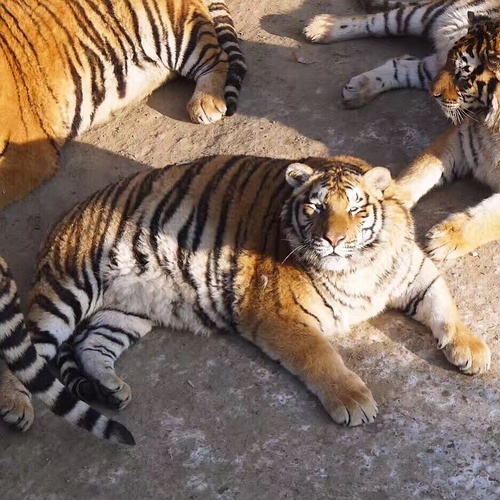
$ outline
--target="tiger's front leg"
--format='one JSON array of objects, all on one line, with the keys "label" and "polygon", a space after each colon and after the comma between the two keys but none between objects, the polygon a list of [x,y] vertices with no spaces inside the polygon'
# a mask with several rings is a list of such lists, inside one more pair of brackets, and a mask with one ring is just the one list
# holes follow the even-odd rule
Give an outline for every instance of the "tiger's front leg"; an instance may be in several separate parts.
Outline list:
[{"label": "tiger's front leg", "polygon": [[455,179],[462,177],[470,172],[470,167],[464,159],[460,145],[464,140],[461,136],[460,128],[450,127],[431,143],[429,147],[416,157],[414,161],[396,177],[399,192],[408,208],[412,208],[423,196],[433,188]]},{"label": "tiger's front leg", "polygon": [[290,310],[289,321],[279,318],[276,312],[270,311],[266,317],[260,319],[254,311],[243,325],[243,336],[257,345],[271,358],[280,362],[291,372],[299,377],[306,385],[321,401],[325,409],[335,422],[349,426],[355,426],[372,422],[377,413],[377,405],[370,391],[358,375],[347,368],[342,359],[328,340],[323,334],[301,321]]},{"label": "tiger's front leg", "polygon": [[491,241],[500,240],[500,194],[494,194],[477,205],[463,212],[450,215],[448,218],[434,226],[428,233],[427,251],[434,260],[450,260],[462,256]]},{"label": "tiger's front leg", "polygon": [[483,340],[472,334],[468,327],[462,322],[453,299],[444,280],[434,264],[429,258],[425,257],[419,248],[415,247],[413,255],[413,270],[408,273],[407,280],[411,285],[402,295],[393,299],[391,306],[402,310],[411,317],[430,328],[437,341],[438,348],[442,350],[449,362],[466,374],[473,375],[483,373],[490,369],[491,357],[490,349]]}]

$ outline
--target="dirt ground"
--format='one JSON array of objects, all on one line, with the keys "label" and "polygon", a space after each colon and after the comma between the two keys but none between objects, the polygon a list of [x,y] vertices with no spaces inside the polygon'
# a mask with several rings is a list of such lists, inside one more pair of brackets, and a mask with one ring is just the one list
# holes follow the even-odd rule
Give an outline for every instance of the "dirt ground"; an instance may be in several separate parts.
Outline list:
[{"label": "dirt ground", "polygon": [[[132,448],[103,443],[59,420],[36,401],[37,419],[27,435],[0,428],[0,496],[5,499],[108,498],[191,498],[248,499],[323,498],[372,500],[418,498],[431,499],[452,498],[495,499],[500,497],[500,394],[498,390],[500,341],[498,322],[500,255],[497,242],[457,261],[441,266],[466,323],[489,343],[493,353],[492,371],[475,379],[459,374],[446,363],[427,330],[401,315],[391,312],[360,326],[338,342],[348,365],[368,382],[381,409],[375,424],[350,430],[333,424],[318,402],[299,381],[252,346],[236,338],[215,335],[208,339],[158,329],[121,358],[118,369],[134,390],[134,402],[116,417],[133,432],[138,444]],[[356,0],[261,0],[253,2],[229,1],[249,67],[237,115],[209,127],[189,123],[185,106],[193,87],[183,80],[170,83],[139,105],[124,111],[108,124],[94,130],[64,149],[59,175],[27,199],[0,213],[0,252],[10,262],[25,297],[33,270],[36,251],[50,223],[78,200],[100,187],[136,171],[214,153],[242,153],[295,159],[307,155],[353,154],[397,172],[447,124],[438,109],[424,91],[397,91],[382,96],[362,110],[344,111],[339,98],[342,85],[351,77],[398,54],[423,55],[430,47],[414,40],[362,40],[318,47],[306,43],[300,33],[307,19],[322,12],[349,13],[361,12]],[[419,236],[449,213],[479,201],[488,190],[468,181],[433,192],[414,210]],[[292,55],[295,50],[312,64],[299,64]]]}]

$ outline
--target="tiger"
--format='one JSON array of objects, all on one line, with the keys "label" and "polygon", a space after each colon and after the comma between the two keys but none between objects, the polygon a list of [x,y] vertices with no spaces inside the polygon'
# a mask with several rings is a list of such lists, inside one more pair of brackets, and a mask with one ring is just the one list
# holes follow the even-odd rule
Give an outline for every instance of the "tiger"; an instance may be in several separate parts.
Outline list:
[{"label": "tiger", "polygon": [[455,124],[442,134],[398,175],[397,180],[402,192],[406,191],[406,203],[409,209],[434,187],[456,179],[471,175],[491,188],[494,194],[467,210],[452,215],[428,230],[426,250],[435,261],[453,260],[474,251],[483,244],[500,239],[500,149],[498,145],[500,135],[499,91],[500,67],[498,63],[500,56],[500,2],[490,0],[449,0],[419,3],[409,7],[401,6],[386,13],[352,18],[316,18],[306,27],[307,36],[314,38],[313,31],[319,36],[322,25],[325,29],[316,41],[330,41],[341,39],[340,30],[345,34],[344,39],[367,35],[382,36],[386,34],[415,34],[428,35],[435,43],[436,53],[420,61],[407,57],[395,59],[378,68],[353,79],[343,90],[344,101],[357,106],[365,103],[380,92],[393,88],[408,86],[429,90],[445,114]]},{"label": "tiger", "polygon": [[107,120],[118,110],[144,98],[173,76],[178,75],[196,81],[196,87],[187,107],[191,120],[196,123],[209,124],[235,113],[239,94],[246,67],[232,19],[224,0],[66,0],[5,0],[0,3],[0,73],[2,77],[0,94],[0,209],[25,196],[56,173],[59,151],[66,141]]},{"label": "tiger", "polygon": [[26,431],[32,424],[34,416],[30,393],[36,394],[48,407],[55,414],[103,439],[131,445],[135,444],[132,434],[121,424],[104,416],[83,402],[76,399],[53,375],[45,359],[39,356],[29,337],[21,310],[16,284],[4,259],[0,256],[0,358],[4,359],[9,369],[5,371],[0,383],[0,417],[8,424],[22,431]]},{"label": "tiger", "polygon": [[422,59],[407,55],[391,59],[380,66],[352,78],[342,89],[342,102],[348,108],[360,108],[382,93],[394,89],[403,88],[428,89],[433,79],[444,65],[449,51],[455,42],[467,33],[471,20],[500,15],[500,4],[498,0],[425,0],[408,3],[395,0],[363,0],[364,7],[371,11],[380,9],[384,11],[366,15],[337,16],[332,14],[320,14],[308,21],[303,31],[306,38],[312,43],[328,43],[370,37],[405,36],[419,36],[428,38],[434,45],[435,52]]},{"label": "tiger", "polygon": [[71,209],[50,231],[37,260],[35,278],[29,301],[29,328],[38,354],[57,361],[63,383],[83,399],[95,397],[120,410],[132,401],[131,387],[115,373],[115,360],[156,326],[205,334],[217,331],[241,335],[298,377],[319,398],[330,417],[339,424],[354,426],[372,422],[378,411],[372,393],[359,376],[347,367],[333,344],[349,327],[376,315],[388,307],[401,310],[430,328],[446,358],[464,373],[473,375],[488,371],[492,357],[485,341],[473,335],[462,321],[445,282],[436,267],[415,243],[413,221],[387,168],[373,166],[355,157],[307,158],[299,161],[246,156],[213,156],[136,174],[102,189]]}]

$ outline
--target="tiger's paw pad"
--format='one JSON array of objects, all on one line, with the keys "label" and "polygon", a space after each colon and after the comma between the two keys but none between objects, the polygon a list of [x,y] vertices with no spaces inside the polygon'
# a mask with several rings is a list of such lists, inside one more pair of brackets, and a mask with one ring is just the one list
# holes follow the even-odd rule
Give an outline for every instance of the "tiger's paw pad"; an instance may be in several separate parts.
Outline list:
[{"label": "tiger's paw pad", "polygon": [[114,409],[121,410],[125,408],[130,402],[132,398],[132,392],[130,386],[119,378],[117,376],[112,382],[105,385],[96,381],[97,389],[97,396],[99,400]]},{"label": "tiger's paw pad", "polygon": [[469,333],[467,334],[457,334],[443,349],[444,354],[450,363],[458,367],[461,372],[470,375],[474,375],[486,372],[490,369],[491,361],[491,353],[489,348],[483,340]]},{"label": "tiger's paw pad", "polygon": [[354,77],[342,88],[342,98],[344,106],[349,109],[355,109],[363,106],[372,100],[375,96],[379,94],[379,90],[375,89],[373,83],[370,78],[363,74]]},{"label": "tiger's paw pad", "polygon": [[336,17],[328,14],[321,14],[323,15],[318,15],[311,19],[303,30],[305,36],[311,43],[328,43],[334,40],[334,36],[332,32],[335,27],[335,21]]},{"label": "tiger's paw pad", "polygon": [[3,397],[0,403],[0,416],[7,424],[23,432],[27,431],[31,426],[34,420],[34,411],[31,403],[31,399],[28,393],[16,391],[14,394]]},{"label": "tiger's paw pad", "polygon": [[426,235],[428,242],[426,246],[426,250],[431,258],[436,261],[450,260],[462,256],[475,249],[476,245],[466,234],[466,226],[469,220],[466,214],[457,214],[448,218],[442,222],[434,226]]},{"label": "tiger's paw pad", "polygon": [[206,124],[210,124],[221,120],[226,113],[226,102],[223,98],[202,92],[195,94],[190,101],[187,106],[188,111],[191,119],[194,123]]},{"label": "tiger's paw pad", "polygon": [[363,424],[372,423],[378,412],[378,408],[371,392],[358,375],[352,371],[334,385],[331,397],[322,399],[325,408],[335,422],[347,426],[358,426]]}]

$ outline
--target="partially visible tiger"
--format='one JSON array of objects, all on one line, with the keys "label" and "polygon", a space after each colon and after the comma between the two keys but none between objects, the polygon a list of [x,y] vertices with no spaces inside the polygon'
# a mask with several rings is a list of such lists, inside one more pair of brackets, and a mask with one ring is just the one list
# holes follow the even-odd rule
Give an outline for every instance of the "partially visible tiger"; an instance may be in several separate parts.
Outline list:
[{"label": "partially visible tiger", "polygon": [[122,409],[131,399],[131,388],[115,374],[115,359],[157,325],[189,329],[195,333],[209,333],[215,330],[236,332],[252,342],[299,377],[320,400],[334,421],[353,426],[373,421],[378,409],[371,393],[359,376],[347,368],[332,344],[336,334],[391,307],[402,310],[429,327],[448,360],[466,374],[478,374],[490,367],[490,349],[463,324],[445,283],[435,267],[414,242],[412,218],[400,199],[388,170],[351,157],[313,158],[297,161],[241,156],[219,156],[140,173],[103,189],[72,209],[51,231],[41,251],[30,299],[29,326],[38,352],[52,360],[65,340],[72,340],[77,359],[64,347],[59,362],[64,382],[87,398],[96,384],[103,399]]},{"label": "partially visible tiger", "polygon": [[342,89],[342,97],[345,105],[350,108],[361,107],[378,95],[389,90],[400,88],[428,89],[432,80],[444,65],[448,52],[456,41],[467,33],[470,17],[498,16],[500,12],[500,4],[498,0],[426,0],[411,2],[392,0],[363,0],[363,4],[370,10],[377,9],[390,9],[385,11],[367,15],[339,16],[328,14],[319,15],[310,20],[303,31],[307,39],[315,43],[326,43],[369,37],[406,36],[421,36],[429,38],[434,43],[435,53],[421,60],[407,55],[392,59],[380,66],[352,78]]},{"label": "partially visible tiger", "polygon": [[463,212],[454,214],[432,228],[428,234],[427,249],[434,260],[457,258],[491,241],[500,240],[500,45],[500,20],[485,20],[473,25],[468,34],[459,40],[450,51],[445,65],[431,84],[431,92],[445,113],[456,125],[446,131],[439,137],[398,176],[398,183],[408,196],[408,206],[413,205],[433,187],[458,178],[470,175],[491,187],[494,193],[475,206],[469,208]]},{"label": "partially visible tiger", "polygon": [[354,78],[343,90],[344,99],[355,106],[363,104],[381,91],[404,86],[428,88],[445,113],[456,125],[445,132],[406,169],[398,177],[398,184],[407,194],[407,206],[411,207],[433,187],[470,174],[491,187],[495,193],[476,206],[450,217],[429,231],[427,249],[433,259],[438,260],[457,258],[488,242],[500,239],[500,27],[500,3],[496,0],[449,0],[418,4],[411,7],[402,7],[384,14],[346,18],[315,18],[306,29],[308,36],[316,41],[330,41],[341,38],[341,33],[346,33],[344,39],[367,35],[368,31],[376,37],[386,34],[427,34],[435,41],[436,53],[420,61],[406,57],[389,61],[386,65]]},{"label": "partially visible tiger", "polygon": [[240,88],[246,69],[231,17],[223,0],[3,0],[0,4],[0,209],[26,195],[56,172],[59,151],[64,142],[80,134],[93,125],[107,120],[118,109],[142,99],[176,74],[196,81],[196,88],[187,108],[193,122],[209,124],[235,112]]},{"label": "partially visible tiger", "polygon": [[16,285],[4,260],[0,256],[0,358],[4,359],[10,369],[4,372],[0,385],[0,417],[6,422],[25,432],[31,425],[34,417],[30,393],[27,389],[35,394],[57,415],[63,417],[73,424],[86,429],[98,437],[121,443],[134,444],[134,439],[128,430],[122,425],[100,414],[85,403],[74,398],[58,380],[54,378],[45,360],[38,355],[27,333],[20,307]]}]

